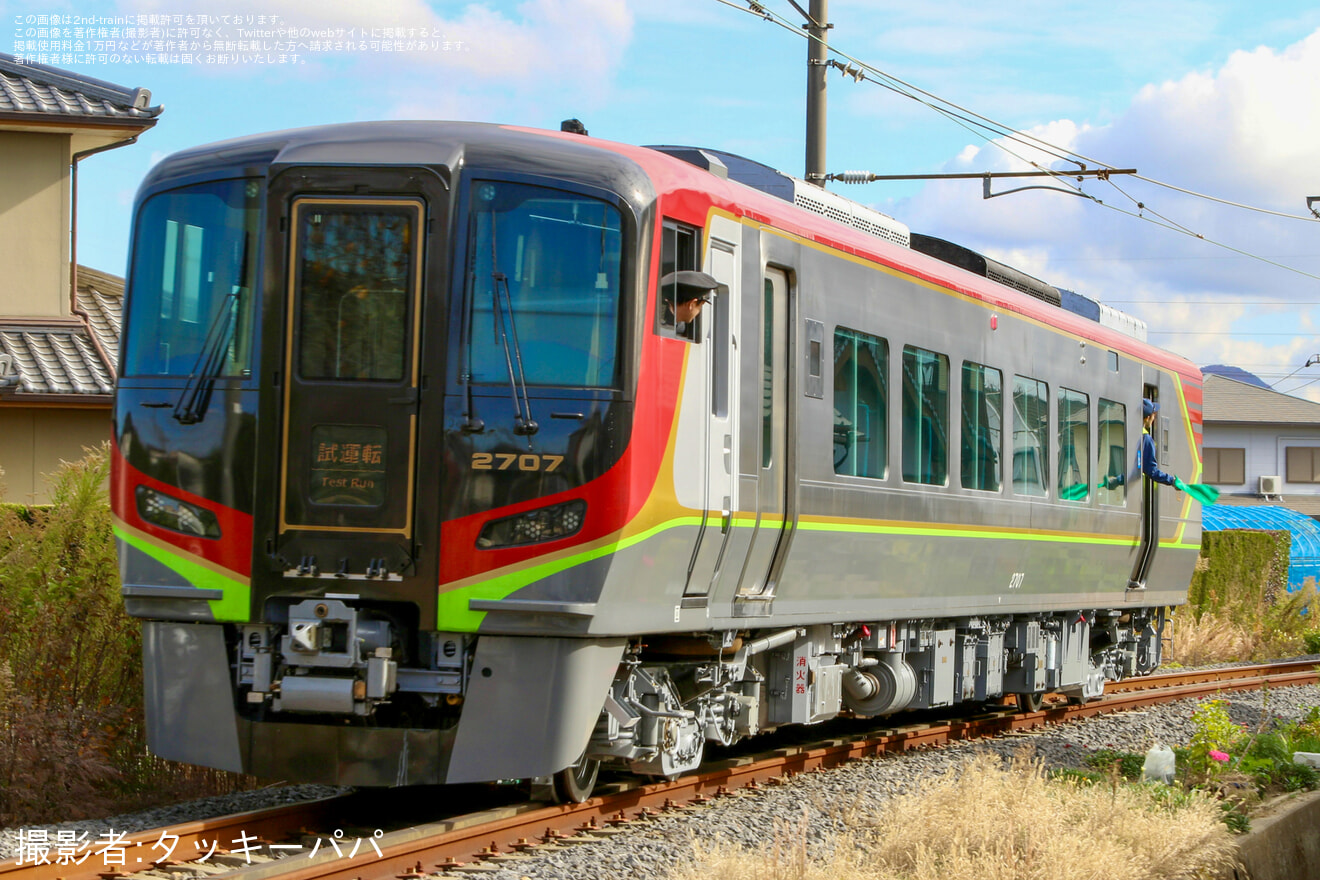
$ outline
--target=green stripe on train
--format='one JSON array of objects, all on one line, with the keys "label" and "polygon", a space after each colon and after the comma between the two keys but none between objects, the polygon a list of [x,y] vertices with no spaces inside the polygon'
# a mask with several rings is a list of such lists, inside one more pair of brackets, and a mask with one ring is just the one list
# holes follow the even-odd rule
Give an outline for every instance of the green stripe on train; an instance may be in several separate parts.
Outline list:
[{"label": "green stripe on train", "polygon": [[578,554],[516,571],[472,585],[438,594],[437,607],[437,629],[459,632],[476,632],[487,612],[469,610],[470,600],[499,600],[534,582],[557,573],[628,548],[668,529],[684,526],[701,526],[702,517],[685,517],[663,523],[637,535]]},{"label": "green stripe on train", "polygon": [[204,566],[134,536],[117,526],[114,530],[116,537],[128,545],[153,559],[180,576],[190,586],[201,589],[216,589],[222,591],[223,599],[210,600],[212,613],[217,621],[236,622],[250,622],[250,584],[219,574]]},{"label": "green stripe on train", "polygon": [[[458,632],[476,632],[487,612],[469,610],[470,600],[500,600],[541,579],[627,548],[669,529],[684,526],[701,526],[702,517],[687,517],[666,522],[626,539],[585,552],[513,572],[462,588],[440,593],[437,604],[437,629]],[[949,528],[930,528],[799,521],[797,530],[846,534],[866,533],[911,536],[957,537],[993,540],[1008,540],[1132,547],[1137,539],[999,532]],[[1169,549],[1199,549],[1199,545],[1165,541],[1158,546]],[[755,518],[734,517],[732,526],[738,528],[756,527]]]}]

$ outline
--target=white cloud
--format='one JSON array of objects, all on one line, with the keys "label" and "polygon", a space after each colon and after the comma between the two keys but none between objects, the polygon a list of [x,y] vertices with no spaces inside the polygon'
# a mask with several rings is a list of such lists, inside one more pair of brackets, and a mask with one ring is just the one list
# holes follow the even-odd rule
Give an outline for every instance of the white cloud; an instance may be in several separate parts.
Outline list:
[{"label": "white cloud", "polygon": [[[359,67],[362,77],[379,77],[380,98],[388,106],[397,97],[414,104],[419,96],[495,86],[524,91],[562,89],[593,91],[600,88],[622,61],[632,37],[633,15],[624,0],[524,0],[511,15],[481,3],[470,3],[449,16],[438,13],[422,0],[395,0],[388,4],[341,0],[233,0],[225,4],[222,14],[233,19],[225,28],[232,39],[238,39],[239,19],[248,20],[263,16],[271,22],[265,27],[309,28],[312,40],[324,32],[356,29],[353,43],[381,39],[389,28],[401,39],[418,39],[425,32],[425,48],[404,52],[353,49],[332,53],[304,53],[306,59],[317,65],[347,63]],[[220,15],[213,0],[123,0],[124,11]]]},{"label": "white cloud", "polygon": [[[1069,195],[1031,191],[982,201],[979,181],[935,183],[892,209],[914,229],[957,241],[1054,283],[1101,300],[1139,300],[1118,306],[1147,320],[1152,330],[1207,331],[1199,334],[1152,335],[1153,340],[1202,364],[1222,362],[1281,376],[1320,348],[1314,335],[1310,302],[1320,301],[1320,281],[1267,265]],[[1064,118],[1036,127],[1029,134],[1087,156],[1189,189],[1296,215],[1304,214],[1306,195],[1320,195],[1320,116],[1311,110],[1320,104],[1320,35],[1319,31],[1280,52],[1266,48],[1235,52],[1217,71],[1199,71],[1140,89],[1126,109],[1104,126]],[[1207,238],[1320,276],[1320,225],[1271,217],[1193,198],[1128,177],[1115,177],[1114,186],[1090,180],[1082,187],[1107,204],[1152,219],[1158,214]],[[946,164],[946,170],[1020,170],[1025,164],[995,146],[973,143]],[[996,180],[995,192],[1045,181]],[[1293,302],[1295,307],[1246,307],[1248,301]],[[1041,153],[1007,143],[1021,157],[1041,162]],[[1299,335],[1249,336],[1249,332]]]}]

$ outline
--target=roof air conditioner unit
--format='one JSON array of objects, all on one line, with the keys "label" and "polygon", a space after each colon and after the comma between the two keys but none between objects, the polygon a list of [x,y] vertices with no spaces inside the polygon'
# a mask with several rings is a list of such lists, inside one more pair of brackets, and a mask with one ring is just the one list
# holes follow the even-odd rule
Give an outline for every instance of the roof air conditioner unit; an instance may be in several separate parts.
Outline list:
[{"label": "roof air conditioner unit", "polygon": [[1277,475],[1272,476],[1259,476],[1259,494],[1263,496],[1281,495],[1281,477]]}]

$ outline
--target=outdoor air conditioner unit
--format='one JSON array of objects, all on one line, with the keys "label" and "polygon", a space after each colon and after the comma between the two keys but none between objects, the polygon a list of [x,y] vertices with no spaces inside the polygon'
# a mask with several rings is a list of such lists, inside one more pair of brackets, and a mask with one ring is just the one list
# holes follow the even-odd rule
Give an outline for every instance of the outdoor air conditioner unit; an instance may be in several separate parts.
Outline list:
[{"label": "outdoor air conditioner unit", "polygon": [[1281,495],[1281,477],[1277,475],[1271,476],[1259,476],[1259,494],[1263,496]]}]

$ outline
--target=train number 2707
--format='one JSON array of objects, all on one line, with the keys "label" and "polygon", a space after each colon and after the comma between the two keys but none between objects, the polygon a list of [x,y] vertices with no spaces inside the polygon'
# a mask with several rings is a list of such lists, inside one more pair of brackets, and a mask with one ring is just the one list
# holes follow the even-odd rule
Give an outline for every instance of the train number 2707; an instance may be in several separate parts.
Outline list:
[{"label": "train number 2707", "polygon": [[472,454],[471,467],[475,470],[497,470],[502,471],[515,469],[526,472],[542,471],[548,473],[556,471],[564,460],[564,456],[556,455],[519,454],[507,453],[485,453],[480,452]]}]

